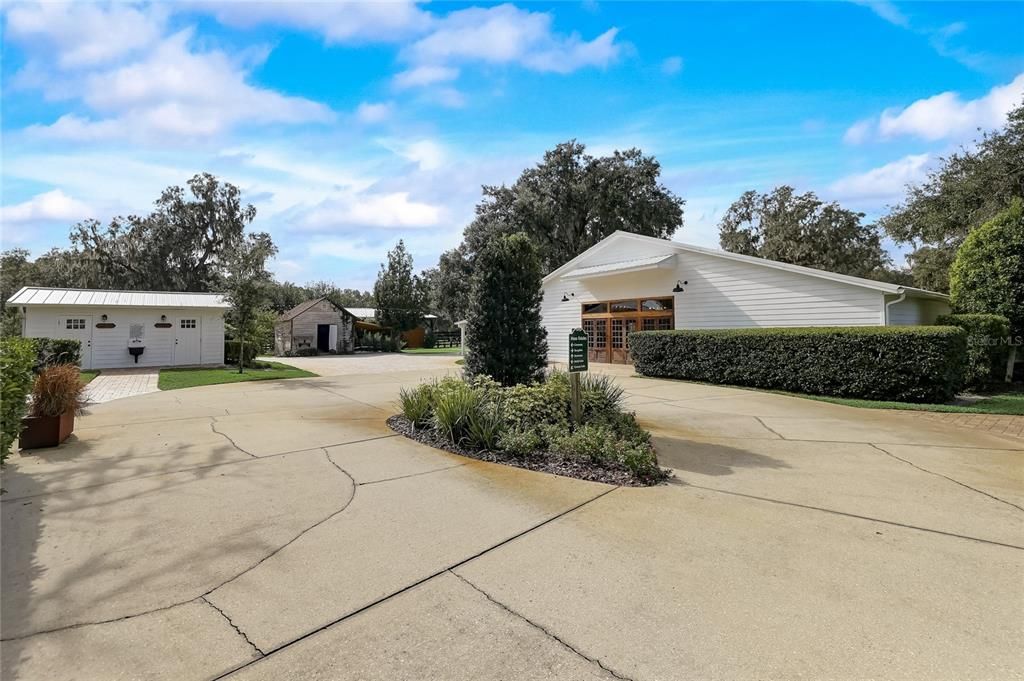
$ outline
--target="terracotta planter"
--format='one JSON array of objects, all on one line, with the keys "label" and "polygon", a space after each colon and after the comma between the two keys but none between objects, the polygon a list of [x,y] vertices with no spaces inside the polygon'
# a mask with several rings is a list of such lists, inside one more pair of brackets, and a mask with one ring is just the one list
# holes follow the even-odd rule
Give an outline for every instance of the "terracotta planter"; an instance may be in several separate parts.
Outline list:
[{"label": "terracotta planter", "polygon": [[61,415],[53,416],[25,417],[22,421],[23,429],[19,438],[20,448],[24,450],[51,447],[57,446],[66,440],[73,432],[75,415],[73,411],[69,411]]}]

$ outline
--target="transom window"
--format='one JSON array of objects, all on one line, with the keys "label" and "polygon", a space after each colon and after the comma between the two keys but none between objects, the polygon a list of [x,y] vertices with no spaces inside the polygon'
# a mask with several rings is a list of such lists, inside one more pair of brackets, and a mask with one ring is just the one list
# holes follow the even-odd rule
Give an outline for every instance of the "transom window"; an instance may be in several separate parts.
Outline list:
[{"label": "transom window", "polygon": [[185,329],[193,329],[197,328],[197,319],[180,319],[180,328]]},{"label": "transom window", "polygon": [[643,299],[641,303],[641,309],[644,311],[671,311],[673,308],[673,298],[661,298],[659,299]]},{"label": "transom window", "polygon": [[79,330],[86,329],[86,320],[83,318],[70,318],[65,320],[65,328],[71,330]]}]

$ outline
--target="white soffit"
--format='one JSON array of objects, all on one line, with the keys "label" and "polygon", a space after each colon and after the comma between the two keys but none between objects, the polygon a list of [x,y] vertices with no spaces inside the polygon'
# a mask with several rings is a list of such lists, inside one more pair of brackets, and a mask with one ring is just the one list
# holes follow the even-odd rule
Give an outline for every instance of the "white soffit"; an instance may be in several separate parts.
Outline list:
[{"label": "white soffit", "polygon": [[613,274],[619,274],[652,269],[668,267],[674,264],[675,254],[665,254],[651,257],[609,263],[579,268],[568,272],[561,276],[565,279],[582,279]]}]

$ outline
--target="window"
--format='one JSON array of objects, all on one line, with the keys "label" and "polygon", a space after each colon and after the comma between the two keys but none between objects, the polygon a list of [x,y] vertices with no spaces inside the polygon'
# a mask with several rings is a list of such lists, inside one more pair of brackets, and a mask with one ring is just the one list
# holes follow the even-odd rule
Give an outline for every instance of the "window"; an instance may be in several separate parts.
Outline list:
[{"label": "window", "polygon": [[611,303],[611,312],[625,312],[636,311],[638,308],[638,301],[634,299],[632,300],[626,300],[616,301]]},{"label": "window", "polygon": [[180,328],[185,329],[193,329],[197,328],[197,319],[181,319],[179,323],[180,323]]},{"label": "window", "polygon": [[607,303],[602,302],[598,303],[594,303],[584,304],[582,309],[583,314],[590,314],[605,313],[608,311],[607,307]]},{"label": "window", "polygon": [[81,318],[70,318],[66,320],[66,324],[65,328],[71,330],[81,330],[86,328],[86,320]]},{"label": "window", "polygon": [[642,301],[641,308],[644,311],[667,311],[673,309],[673,301],[670,297],[663,299],[645,299]]}]

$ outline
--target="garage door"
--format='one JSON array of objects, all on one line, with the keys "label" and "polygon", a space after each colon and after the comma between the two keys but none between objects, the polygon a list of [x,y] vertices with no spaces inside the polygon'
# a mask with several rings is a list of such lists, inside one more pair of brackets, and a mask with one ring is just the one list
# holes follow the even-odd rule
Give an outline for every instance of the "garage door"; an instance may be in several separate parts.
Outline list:
[{"label": "garage door", "polygon": [[176,337],[174,349],[174,365],[200,365],[201,349],[200,341],[201,335],[201,319],[197,316],[178,318],[176,326]]}]

